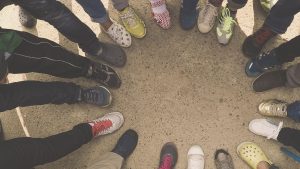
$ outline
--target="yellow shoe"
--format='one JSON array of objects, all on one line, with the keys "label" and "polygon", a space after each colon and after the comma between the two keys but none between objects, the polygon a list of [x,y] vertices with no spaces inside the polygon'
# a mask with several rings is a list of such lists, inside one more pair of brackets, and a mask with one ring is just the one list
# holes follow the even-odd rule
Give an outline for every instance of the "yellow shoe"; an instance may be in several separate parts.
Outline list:
[{"label": "yellow shoe", "polygon": [[143,38],[146,34],[146,30],[145,25],[144,23],[130,6],[129,6],[119,13],[119,15],[121,19],[124,26],[129,33],[133,36],[137,38]]}]

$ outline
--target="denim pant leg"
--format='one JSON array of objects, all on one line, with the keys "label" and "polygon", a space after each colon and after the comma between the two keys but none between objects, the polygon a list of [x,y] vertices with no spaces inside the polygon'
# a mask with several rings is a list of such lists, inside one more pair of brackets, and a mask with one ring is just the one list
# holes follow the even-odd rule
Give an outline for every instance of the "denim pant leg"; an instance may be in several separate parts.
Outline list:
[{"label": "denim pant leg", "polygon": [[300,10],[300,1],[298,0],[279,0],[274,6],[271,10],[270,13],[266,19],[264,24],[269,27],[275,32],[279,34],[281,34],[285,33],[287,29],[290,25],[294,18],[294,15],[298,13]]},{"label": "denim pant leg", "polygon": [[248,0],[228,0],[228,8],[231,10],[235,11],[239,9],[244,7],[246,5],[247,1]]},{"label": "denim pant leg", "polygon": [[76,0],[82,7],[89,16],[91,17],[92,21],[100,23],[105,23],[108,19],[109,17],[107,12],[103,4],[100,0]]},{"label": "denim pant leg", "polygon": [[295,101],[295,102],[288,105],[287,108],[287,116],[292,119],[296,121],[296,122],[300,122],[300,101]]},{"label": "denim pant leg", "polygon": [[113,5],[115,9],[119,10],[119,11],[123,9],[129,5],[128,0],[112,0]]}]

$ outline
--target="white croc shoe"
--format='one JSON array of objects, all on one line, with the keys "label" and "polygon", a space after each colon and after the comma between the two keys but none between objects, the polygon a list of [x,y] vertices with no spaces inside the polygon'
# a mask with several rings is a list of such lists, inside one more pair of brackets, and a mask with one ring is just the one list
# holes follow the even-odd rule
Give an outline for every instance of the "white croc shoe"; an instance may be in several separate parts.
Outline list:
[{"label": "white croc shoe", "polygon": [[201,147],[197,145],[195,145],[191,147],[188,152],[188,165],[187,169],[204,169],[204,155],[203,151]]},{"label": "white croc shoe", "polygon": [[272,139],[277,140],[277,138],[281,129],[282,129],[283,123],[284,122],[280,122],[279,125],[276,125],[269,121],[265,119],[254,119],[256,120],[252,120],[249,124],[249,130],[253,133],[262,136],[267,137],[267,139]]},{"label": "white croc shoe", "polygon": [[127,47],[131,46],[131,36],[129,32],[121,25],[114,21],[113,22],[113,23],[106,32],[110,37],[113,40],[118,44],[123,47]]}]

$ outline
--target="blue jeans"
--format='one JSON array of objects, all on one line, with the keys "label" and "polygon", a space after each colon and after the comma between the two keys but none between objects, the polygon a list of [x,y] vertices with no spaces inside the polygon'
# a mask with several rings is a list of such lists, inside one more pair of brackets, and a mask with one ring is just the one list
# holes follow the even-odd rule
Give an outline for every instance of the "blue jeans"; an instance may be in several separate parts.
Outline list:
[{"label": "blue jeans", "polygon": [[300,101],[295,101],[295,102],[288,105],[287,108],[287,116],[292,119],[296,121],[296,122],[300,122]]},{"label": "blue jeans", "polygon": [[300,1],[298,0],[279,0],[274,6],[271,10],[270,13],[266,19],[264,24],[269,27],[275,32],[279,34],[281,34],[285,33],[287,29],[290,25],[294,18],[294,14],[295,16],[300,10]]}]

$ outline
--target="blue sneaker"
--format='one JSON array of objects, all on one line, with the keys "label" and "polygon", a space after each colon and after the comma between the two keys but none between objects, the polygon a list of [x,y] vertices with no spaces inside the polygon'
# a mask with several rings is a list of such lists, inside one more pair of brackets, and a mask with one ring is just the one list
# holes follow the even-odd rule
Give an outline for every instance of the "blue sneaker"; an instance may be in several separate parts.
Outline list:
[{"label": "blue sneaker", "polygon": [[181,4],[180,15],[180,24],[182,28],[182,29],[187,30],[191,29],[195,26],[197,22],[198,16],[199,11],[197,6],[198,0],[182,0]]}]

